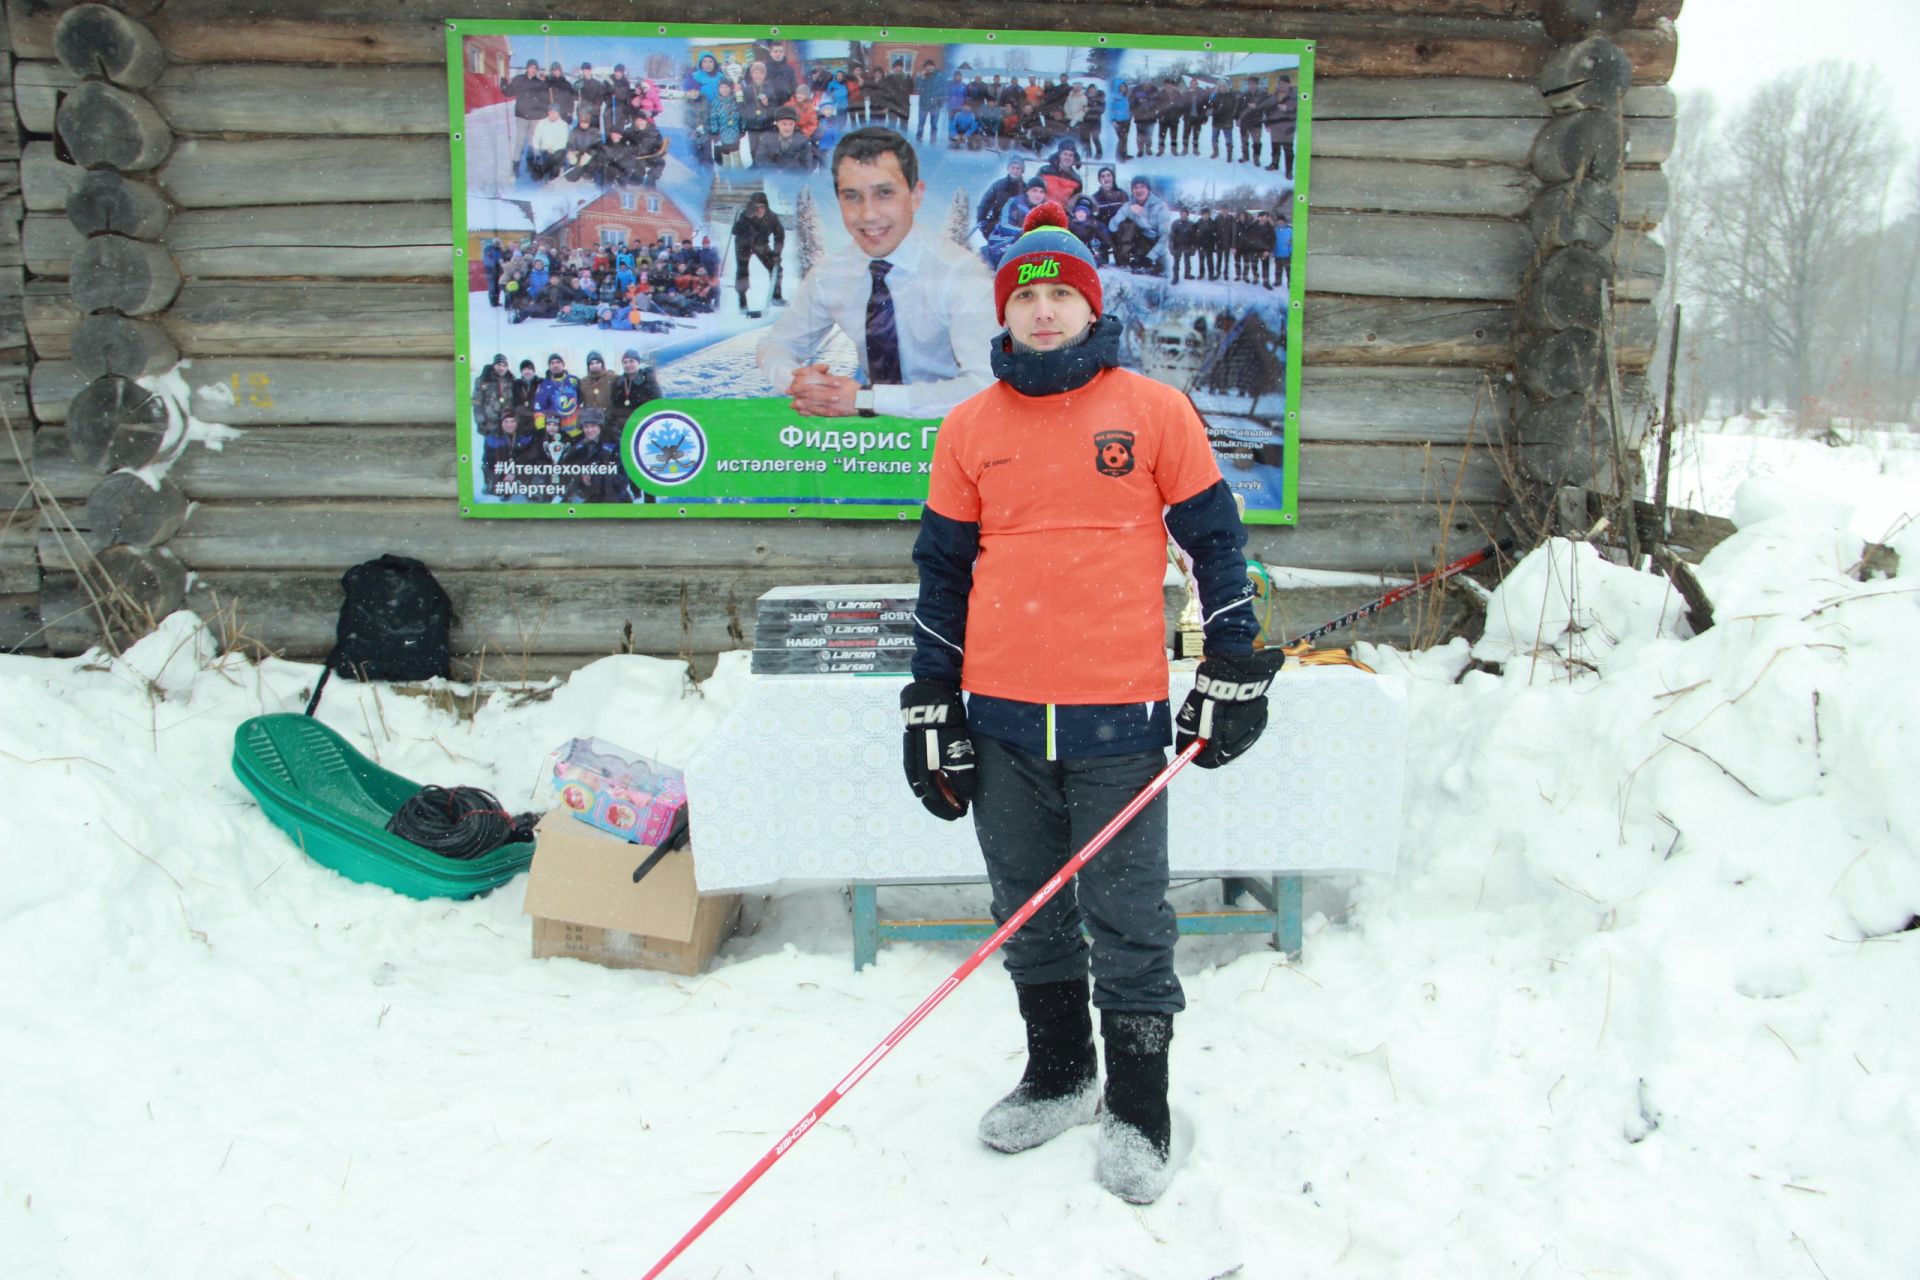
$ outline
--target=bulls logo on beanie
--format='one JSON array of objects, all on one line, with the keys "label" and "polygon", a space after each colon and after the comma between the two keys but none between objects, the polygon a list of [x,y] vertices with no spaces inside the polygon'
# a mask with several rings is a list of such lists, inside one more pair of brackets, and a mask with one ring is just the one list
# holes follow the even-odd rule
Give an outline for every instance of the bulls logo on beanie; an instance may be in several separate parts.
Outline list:
[{"label": "bulls logo on beanie", "polygon": [[1017,289],[1027,284],[1059,282],[1074,288],[1085,297],[1097,318],[1101,314],[1103,298],[1096,262],[1086,245],[1068,229],[1067,214],[1057,202],[1048,201],[1031,210],[1023,224],[1023,234],[1010,246],[995,274],[996,318],[1004,325],[1006,300]]}]

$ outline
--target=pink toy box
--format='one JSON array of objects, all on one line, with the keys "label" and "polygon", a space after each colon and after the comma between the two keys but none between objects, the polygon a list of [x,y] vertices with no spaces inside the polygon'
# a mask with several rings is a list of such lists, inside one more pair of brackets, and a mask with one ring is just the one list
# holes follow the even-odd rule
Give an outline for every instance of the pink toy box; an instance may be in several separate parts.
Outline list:
[{"label": "pink toy box", "polygon": [[687,798],[683,773],[596,738],[575,738],[555,750],[551,755],[553,783],[561,805],[578,819],[636,844],[655,847],[667,839]]}]

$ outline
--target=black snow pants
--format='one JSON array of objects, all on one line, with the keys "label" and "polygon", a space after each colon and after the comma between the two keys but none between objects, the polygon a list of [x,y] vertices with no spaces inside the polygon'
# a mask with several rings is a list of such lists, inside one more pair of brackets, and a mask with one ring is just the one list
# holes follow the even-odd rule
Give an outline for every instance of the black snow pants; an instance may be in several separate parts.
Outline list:
[{"label": "black snow pants", "polygon": [[[1078,978],[1089,971],[1089,947],[1080,929],[1083,917],[1093,940],[1090,953],[1094,1006],[1103,1009],[1174,1014],[1186,1006],[1173,963],[1179,923],[1168,901],[1168,798],[1164,790],[1005,944],[1005,964],[1014,981],[1025,986]],[[977,787],[972,813],[992,889],[992,915],[1002,924],[1166,766],[1165,751],[1050,761],[1026,754],[998,740],[976,733]]]}]

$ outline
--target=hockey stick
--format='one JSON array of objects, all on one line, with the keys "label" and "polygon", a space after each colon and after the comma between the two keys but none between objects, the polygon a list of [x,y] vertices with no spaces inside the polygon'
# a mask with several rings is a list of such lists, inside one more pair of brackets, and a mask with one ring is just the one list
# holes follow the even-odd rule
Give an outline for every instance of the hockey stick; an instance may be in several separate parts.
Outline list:
[{"label": "hockey stick", "polygon": [[1454,561],[1413,581],[1389,591],[1376,600],[1296,637],[1280,647],[1290,648],[1311,642],[1327,634],[1396,604],[1422,588],[1444,580],[1486,561],[1498,554],[1512,549],[1515,540],[1507,538]]},{"label": "hockey stick", "polygon": [[1187,765],[1205,745],[1205,739],[1197,739],[1175,756],[1161,772],[962,963],[743,1175],[642,1278],[654,1280],[860,1081],[986,959],[1043,906]]}]

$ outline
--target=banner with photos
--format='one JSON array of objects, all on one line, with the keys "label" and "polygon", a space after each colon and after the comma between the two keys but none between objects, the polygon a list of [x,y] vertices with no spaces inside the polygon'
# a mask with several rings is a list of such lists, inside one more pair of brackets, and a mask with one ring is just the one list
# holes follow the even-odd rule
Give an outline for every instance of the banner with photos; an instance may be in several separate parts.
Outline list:
[{"label": "banner with photos", "polygon": [[460,510],[476,517],[918,517],[942,415],[992,381],[993,270],[1036,203],[1056,201],[1099,265],[1105,312],[1122,324],[1122,364],[1185,391],[1203,414],[1218,461],[1253,524],[1294,522],[1312,52],[1307,42],[961,30],[460,21],[450,24]]}]

